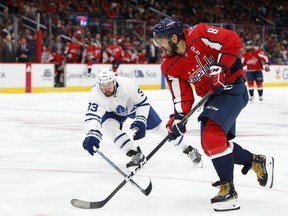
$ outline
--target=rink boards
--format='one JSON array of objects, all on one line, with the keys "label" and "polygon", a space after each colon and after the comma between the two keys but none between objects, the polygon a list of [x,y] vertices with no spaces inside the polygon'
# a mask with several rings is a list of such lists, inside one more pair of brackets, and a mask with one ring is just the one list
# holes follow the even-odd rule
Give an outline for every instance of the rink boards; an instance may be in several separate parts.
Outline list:
[{"label": "rink boards", "polygon": [[[34,63],[20,64],[6,64],[0,63],[0,93],[14,93],[59,92],[88,91],[95,84],[97,71],[101,68],[105,67],[109,67],[112,65],[104,64],[96,64],[92,66],[92,72],[88,74],[88,68],[86,64],[66,64],[65,68],[64,79],[66,87],[60,88],[54,88],[54,64],[40,64]],[[142,89],[152,89],[154,90],[167,88],[165,81],[161,73],[159,64],[121,64],[118,70],[118,76],[132,77]],[[270,65],[270,72],[263,72],[264,76],[264,87],[279,87],[288,86],[288,65]]]}]

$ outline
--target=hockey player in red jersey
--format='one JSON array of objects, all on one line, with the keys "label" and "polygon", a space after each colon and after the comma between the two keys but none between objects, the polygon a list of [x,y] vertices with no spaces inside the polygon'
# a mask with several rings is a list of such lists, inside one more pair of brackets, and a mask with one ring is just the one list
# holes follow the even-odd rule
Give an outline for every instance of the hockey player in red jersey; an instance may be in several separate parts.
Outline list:
[{"label": "hockey player in red jersey", "polygon": [[237,57],[242,45],[240,38],[235,32],[217,27],[200,24],[185,29],[182,23],[176,18],[167,17],[155,25],[153,31],[154,43],[167,55],[161,65],[161,71],[165,77],[171,93],[174,105],[174,113],[172,114],[166,126],[169,133],[169,139],[172,140],[186,132],[186,125],[179,124],[183,118],[191,109],[194,102],[194,91],[190,84],[194,85],[196,94],[202,97],[209,92],[212,93],[204,105],[203,112],[199,115],[198,119],[201,123],[201,145],[206,155],[209,156],[219,178],[212,186],[219,187],[220,191],[211,201],[214,211],[220,211],[235,210],[240,208],[237,200],[238,196],[234,186],[234,164],[243,165],[242,173],[246,174],[251,168],[256,174],[259,185],[271,188],[273,185],[273,173],[274,161],[273,157],[254,154],[244,149],[238,144],[231,140],[236,136],[235,132],[236,120],[241,111],[246,105],[248,101],[248,95],[241,60]]},{"label": "hockey player in red jersey", "polygon": [[63,87],[64,85],[64,60],[65,58],[63,54],[62,53],[61,49],[57,49],[56,52],[50,54],[49,58],[49,62],[54,63],[55,67],[55,87]]},{"label": "hockey player in red jersey", "polygon": [[98,46],[91,40],[90,40],[88,45],[84,48],[83,57],[82,61],[87,64],[87,69],[88,74],[90,74],[92,69],[92,65],[98,63],[100,63],[101,54],[101,50],[99,46]]},{"label": "hockey player in red jersey", "polygon": [[147,61],[146,50],[144,49],[141,50],[141,49],[137,52],[136,59],[136,63],[139,64],[146,64],[148,60]]},{"label": "hockey player in red jersey", "polygon": [[242,53],[242,61],[243,67],[246,66],[247,68],[246,72],[246,76],[248,84],[248,88],[250,97],[250,101],[254,101],[254,82],[256,82],[257,90],[258,90],[259,100],[262,101],[263,99],[263,72],[262,74],[263,67],[266,72],[270,71],[269,66],[269,59],[267,55],[260,49],[255,49],[253,46],[253,42],[249,39],[246,43],[246,49],[247,50]]},{"label": "hockey player in red jersey", "polygon": [[82,62],[80,60],[82,54],[81,51],[81,47],[79,43],[77,38],[75,37],[74,36],[71,40],[71,43],[66,43],[64,51],[64,54],[67,59],[66,62],[69,63],[78,63]]},{"label": "hockey player in red jersey", "polygon": [[123,51],[120,45],[118,45],[116,40],[114,38],[113,43],[113,44],[108,45],[104,51],[103,54],[103,63],[111,63],[112,65],[112,69],[116,74],[118,68],[122,62],[123,58]]}]

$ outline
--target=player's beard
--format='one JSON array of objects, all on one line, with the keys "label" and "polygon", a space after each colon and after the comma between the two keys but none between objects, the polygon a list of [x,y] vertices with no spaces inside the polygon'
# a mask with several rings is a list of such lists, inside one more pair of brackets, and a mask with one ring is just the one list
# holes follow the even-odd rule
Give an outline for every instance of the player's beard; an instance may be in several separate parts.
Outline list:
[{"label": "player's beard", "polygon": [[102,92],[106,97],[110,97],[114,95],[115,93],[115,88],[114,86],[113,90],[109,90],[109,89],[104,90],[100,88]]},{"label": "player's beard", "polygon": [[171,41],[168,42],[169,47],[167,50],[165,47],[165,53],[167,57],[171,57],[175,55],[176,53],[177,55],[177,48],[178,50],[177,44],[176,44]]},{"label": "player's beard", "polygon": [[110,97],[114,95],[114,90],[112,91],[108,90],[104,92],[102,90],[103,94],[107,97]]}]

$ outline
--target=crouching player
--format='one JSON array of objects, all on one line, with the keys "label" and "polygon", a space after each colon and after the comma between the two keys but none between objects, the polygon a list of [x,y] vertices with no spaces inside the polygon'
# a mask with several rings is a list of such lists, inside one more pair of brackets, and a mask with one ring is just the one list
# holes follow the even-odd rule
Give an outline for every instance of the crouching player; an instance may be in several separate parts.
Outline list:
[{"label": "crouching player", "polygon": [[[126,168],[138,166],[145,158],[141,151],[140,146],[136,147],[126,133],[122,129],[123,125],[127,118],[131,118],[134,120],[129,129],[135,130],[133,138],[135,140],[139,140],[146,136],[146,130],[153,130],[161,136],[163,137],[168,135],[164,125],[162,126],[160,117],[149,103],[148,99],[140,88],[135,83],[131,78],[116,76],[114,72],[109,68],[102,68],[97,74],[97,83],[91,90],[89,98],[88,108],[85,119],[85,125],[87,134],[83,142],[83,146],[92,156],[100,146],[103,134],[106,134],[114,143],[121,150],[132,159],[126,164]],[[183,151],[192,161],[196,165],[202,166],[201,154],[194,148],[183,141],[183,137],[180,137],[171,143],[180,147]]]}]

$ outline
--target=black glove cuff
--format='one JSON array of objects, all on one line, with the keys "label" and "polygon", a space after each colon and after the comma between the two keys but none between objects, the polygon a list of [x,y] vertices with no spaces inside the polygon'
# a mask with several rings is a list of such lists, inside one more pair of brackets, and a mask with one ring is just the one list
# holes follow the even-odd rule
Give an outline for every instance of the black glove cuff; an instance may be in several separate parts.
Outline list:
[{"label": "black glove cuff", "polygon": [[175,113],[177,114],[172,114],[171,113],[170,118],[173,117],[174,117],[175,120],[181,120],[186,116],[182,113]]},{"label": "black glove cuff", "polygon": [[223,64],[217,63],[212,64],[210,67],[213,66],[217,66],[221,67],[224,73],[225,74],[228,70],[228,68]]}]

